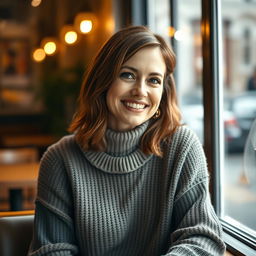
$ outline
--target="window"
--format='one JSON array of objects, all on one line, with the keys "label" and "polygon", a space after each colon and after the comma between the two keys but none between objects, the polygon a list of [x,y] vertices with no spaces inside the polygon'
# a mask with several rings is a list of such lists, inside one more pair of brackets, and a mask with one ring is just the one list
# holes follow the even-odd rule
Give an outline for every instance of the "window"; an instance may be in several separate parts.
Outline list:
[{"label": "window", "polygon": [[182,112],[183,122],[188,125],[191,129],[195,131],[202,143],[203,143],[203,127],[204,117],[202,93],[202,46],[200,22],[201,22],[201,4],[200,0],[180,0],[176,1],[175,12],[175,17],[173,18],[175,31],[174,36],[174,40],[175,50],[177,57],[176,82],[177,84],[180,107]]},{"label": "window", "polygon": [[[256,240],[256,222],[255,220],[256,212],[256,130],[254,121],[256,118],[256,73],[253,79],[254,68],[256,65],[256,35],[255,31],[256,21],[256,1],[246,1],[224,0],[220,2],[222,11],[221,16],[223,27],[222,39],[224,60],[223,65],[223,95],[225,104],[223,104],[223,116],[222,120],[225,131],[225,150],[223,158],[221,184],[222,184],[221,195],[221,201],[222,207],[220,215],[225,224],[232,233],[244,238],[244,242],[255,248]],[[249,83],[255,85],[254,90],[249,90]]]},{"label": "window", "polygon": [[148,25],[152,31],[163,36],[164,37],[168,40],[169,35],[168,33],[168,29],[170,25],[170,7],[169,0],[147,0],[147,2],[148,10],[147,8]]}]

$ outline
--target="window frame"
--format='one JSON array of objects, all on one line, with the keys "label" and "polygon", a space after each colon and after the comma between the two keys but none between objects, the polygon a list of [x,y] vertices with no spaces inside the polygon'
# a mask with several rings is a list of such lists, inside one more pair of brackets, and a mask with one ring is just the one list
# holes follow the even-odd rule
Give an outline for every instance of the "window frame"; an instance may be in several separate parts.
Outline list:
[{"label": "window frame", "polygon": [[224,240],[230,252],[236,255],[255,255],[256,246],[250,236],[245,233],[221,218],[221,179],[220,174],[223,169],[223,147],[221,143],[223,140],[221,116],[222,104],[222,92],[223,86],[221,81],[222,77],[221,70],[221,62],[222,50],[221,43],[222,39],[221,26],[222,15],[221,14],[221,4],[220,0],[209,0],[207,1],[201,0],[202,12],[202,36],[203,70],[203,82],[204,126],[204,147],[206,156],[208,161],[209,171],[211,177],[210,186],[210,190],[212,197],[212,202],[216,212],[219,217],[223,227],[224,233]]}]

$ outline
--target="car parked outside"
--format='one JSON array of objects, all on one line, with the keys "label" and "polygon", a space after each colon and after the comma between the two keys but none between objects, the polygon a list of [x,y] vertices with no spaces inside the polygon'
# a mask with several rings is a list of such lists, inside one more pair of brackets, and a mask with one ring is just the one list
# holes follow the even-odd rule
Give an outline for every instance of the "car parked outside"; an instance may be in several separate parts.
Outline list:
[{"label": "car parked outside", "polygon": [[256,91],[246,91],[229,99],[229,102],[227,106],[228,110],[232,112],[234,115],[241,130],[241,135],[238,141],[237,142],[237,148],[240,152],[244,150],[245,143],[249,133],[251,127],[253,122],[256,118]]},{"label": "car parked outside", "polygon": [[[203,144],[203,136],[204,138],[203,129],[203,121],[204,113],[202,99],[201,97],[197,95],[192,94],[190,95],[183,96],[182,101],[181,108],[183,120],[184,124],[189,126],[197,135]],[[240,148],[240,138],[242,134],[241,130],[235,116],[232,111],[225,109],[223,113],[224,127],[225,149],[226,152],[237,152]]]}]

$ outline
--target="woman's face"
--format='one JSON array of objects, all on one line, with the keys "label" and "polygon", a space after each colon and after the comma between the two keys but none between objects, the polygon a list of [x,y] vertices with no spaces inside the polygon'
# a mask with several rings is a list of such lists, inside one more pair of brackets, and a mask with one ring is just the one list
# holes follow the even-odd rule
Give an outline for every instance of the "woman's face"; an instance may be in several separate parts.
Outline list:
[{"label": "woman's face", "polygon": [[108,120],[108,127],[117,131],[125,131],[130,130],[150,119],[154,115],[158,108],[161,100],[163,89],[163,83],[166,67],[163,57],[159,48],[160,47],[145,47],[140,50],[123,64],[119,73],[118,77],[114,80],[107,93],[107,106],[109,111]]}]

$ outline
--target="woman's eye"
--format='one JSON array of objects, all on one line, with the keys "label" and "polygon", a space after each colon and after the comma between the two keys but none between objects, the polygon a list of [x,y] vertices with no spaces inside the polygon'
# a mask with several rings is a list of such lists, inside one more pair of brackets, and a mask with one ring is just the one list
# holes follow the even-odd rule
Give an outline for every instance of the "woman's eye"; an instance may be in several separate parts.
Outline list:
[{"label": "woman's eye", "polygon": [[120,74],[120,78],[127,79],[131,80],[129,79],[135,79],[135,77],[133,73],[129,72],[123,72]]},{"label": "woman's eye", "polygon": [[149,81],[150,83],[156,85],[160,85],[161,84],[161,80],[158,78],[150,78]]}]

